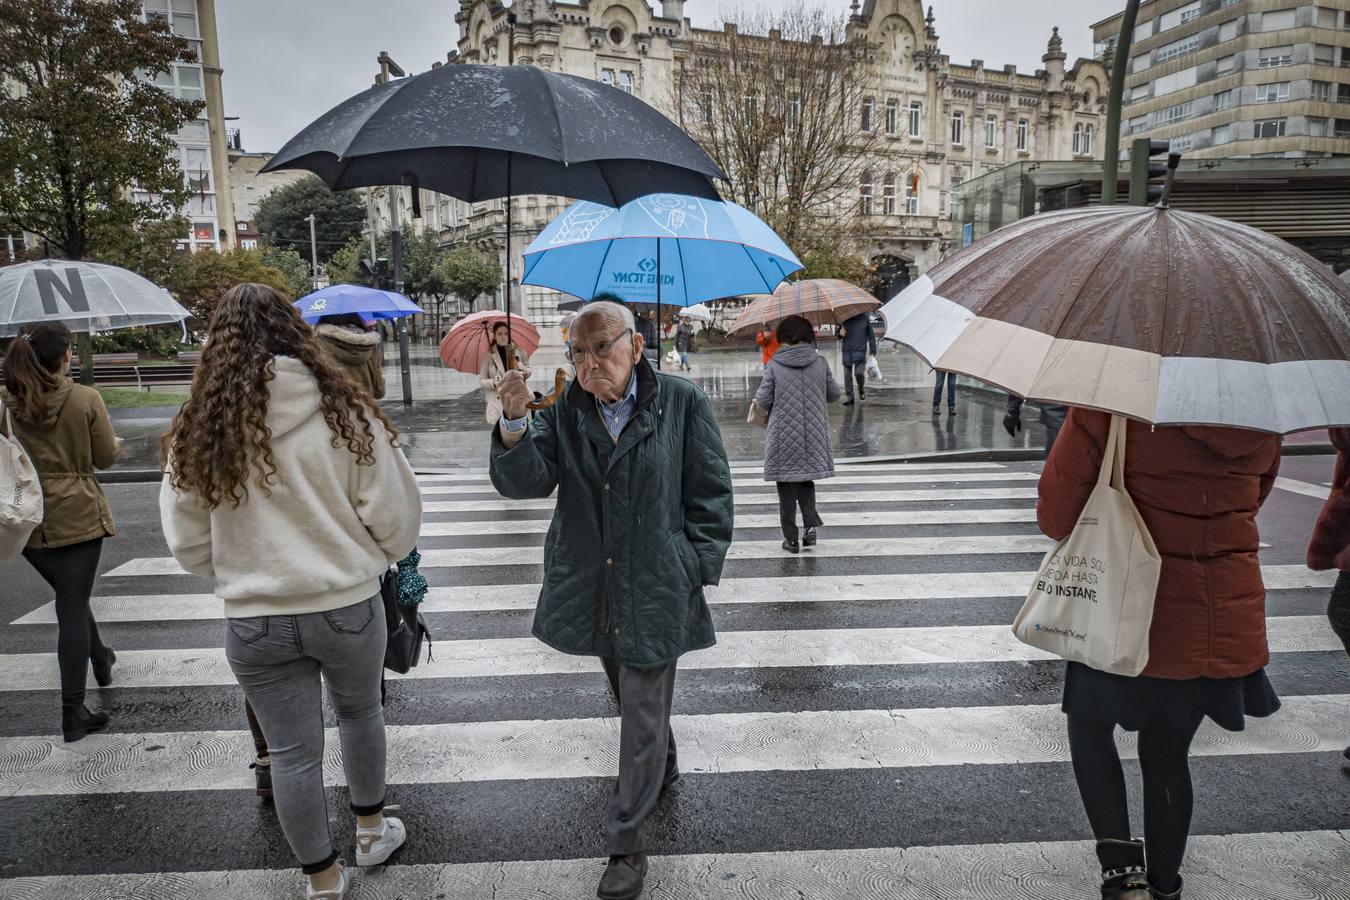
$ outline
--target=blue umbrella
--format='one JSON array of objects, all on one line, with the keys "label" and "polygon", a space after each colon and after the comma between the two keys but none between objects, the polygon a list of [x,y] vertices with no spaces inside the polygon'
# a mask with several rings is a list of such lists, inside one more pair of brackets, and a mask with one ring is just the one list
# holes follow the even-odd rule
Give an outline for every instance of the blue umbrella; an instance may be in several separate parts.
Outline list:
[{"label": "blue umbrella", "polygon": [[661,305],[689,306],[700,302],[738,294],[769,293],[789,275],[804,266],[770,227],[739,205],[677,194],[650,194],[616,209],[587,201],[575,203],[554,220],[525,251],[522,283],[553,288],[586,300],[609,293],[628,303],[657,303],[659,319]]},{"label": "blue umbrella", "polygon": [[312,324],[323,316],[355,313],[368,320],[394,319],[424,312],[420,307],[400,294],[352,284],[336,284],[307,295],[294,302],[306,321]]}]

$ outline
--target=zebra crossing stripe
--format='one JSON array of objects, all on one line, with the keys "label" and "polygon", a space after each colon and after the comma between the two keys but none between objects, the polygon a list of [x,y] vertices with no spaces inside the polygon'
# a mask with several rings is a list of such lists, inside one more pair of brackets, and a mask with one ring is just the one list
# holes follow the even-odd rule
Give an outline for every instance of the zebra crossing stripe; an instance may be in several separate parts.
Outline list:
[{"label": "zebra crossing stripe", "polygon": [[[865,485],[877,487],[898,484],[934,484],[1039,481],[1039,474],[1027,472],[975,472],[944,477],[927,474],[898,474],[882,476],[839,476],[821,480],[817,486],[818,492],[844,485]],[[496,493],[495,489],[489,484],[478,485],[457,483],[453,484],[430,483],[422,485],[421,492],[424,497],[442,495]],[[733,478],[732,487],[738,489],[759,488],[772,488],[773,482],[758,478]]]},{"label": "zebra crossing stripe", "polygon": [[[870,666],[1031,661],[1056,658],[1016,640],[1006,624],[980,626],[737,631],[721,633],[717,646],[681,656],[681,669],[739,669],[765,667]],[[404,678],[461,678],[588,673],[598,669],[594,658],[561,654],[531,637],[436,642],[434,659],[411,670]],[[221,648],[207,648],[118,651],[118,688],[177,687],[232,684],[236,682]],[[1272,653],[1340,650],[1342,646],[1324,616],[1269,617],[1268,642]],[[54,652],[27,654],[0,654],[0,692],[52,690],[60,685]]]},{"label": "zebra crossing stripe", "polygon": [[[842,897],[882,897],[913,900],[938,897],[1019,900],[1077,896],[1100,879],[1100,867],[1087,840],[651,856],[646,900],[837,900]],[[1242,885],[1246,897],[1331,897],[1326,891],[1344,879],[1344,854],[1350,832],[1326,830],[1190,836],[1185,859],[1186,900],[1235,900],[1234,885]],[[527,897],[536,900],[574,900],[593,896],[604,859],[578,858],[447,864],[390,865],[353,872],[356,897],[448,898]],[[23,877],[0,883],[23,900],[102,900],[113,897],[141,900],[181,900],[185,897],[249,898],[253,900],[293,900],[304,882],[294,869],[235,870]],[[408,821],[411,842],[418,839],[418,822]]]},{"label": "zebra crossing stripe", "polygon": [[1329,488],[1325,488],[1318,485],[1282,476],[1276,476],[1274,487],[1288,492],[1310,497],[1320,500],[1326,500],[1330,494]]},{"label": "zebra crossing stripe", "polygon": [[[925,473],[944,473],[974,471],[1006,470],[1004,465],[992,462],[887,464],[850,463],[846,461],[836,460],[835,472],[837,476],[860,474]],[[428,473],[416,475],[418,482],[423,484],[472,483],[490,484],[490,476],[484,471],[480,470],[472,473]],[[734,463],[729,467],[733,477],[762,475],[762,465],[758,463]]]},{"label": "zebra crossing stripe", "polygon": [[[805,552],[808,556],[820,558],[902,556],[937,556],[1033,553],[1042,554],[1054,546],[1054,542],[1038,535],[923,537],[825,542]],[[543,564],[543,546],[475,548],[422,549],[420,568],[424,569],[500,567]],[[135,558],[104,574],[103,578],[187,575],[173,557]],[[738,541],[732,544],[727,555],[727,560],[772,559],[782,557],[781,541]]]},{"label": "zebra crossing stripe", "polygon": [[[1021,596],[1029,583],[1033,570],[1011,571],[834,576],[749,577],[724,579],[720,585],[705,588],[706,597],[711,604],[766,604],[898,600],[957,600]],[[212,594],[147,594],[95,597],[90,601],[97,622],[121,622],[223,619],[222,603]],[[533,610],[542,585],[530,584],[431,587],[420,608],[423,613],[458,613],[509,610]],[[1331,589],[1335,580],[1334,572],[1314,572],[1301,565],[1273,565],[1261,567],[1266,590]],[[56,624],[54,603],[48,603],[12,623],[16,625]]]},{"label": "zebra crossing stripe", "polygon": [[[672,715],[683,774],[1047,763],[1069,761],[1069,748],[1059,705],[1010,706]],[[252,785],[253,743],[248,731],[189,732],[100,734],[68,746],[55,737],[0,737],[0,758],[9,760],[0,788],[0,796],[23,796],[244,789]],[[387,726],[389,784],[419,784],[615,776],[620,726],[617,717]],[[1207,721],[1193,746],[1195,756],[1216,756],[1339,751],[1344,745],[1344,722],[1350,718],[1350,694],[1286,697],[1278,719],[1250,719],[1244,732],[1228,732]],[[337,730],[327,729],[328,773],[343,784]],[[1134,754],[1129,734],[1122,740],[1125,756]]]},{"label": "zebra crossing stripe", "polygon": [[[1035,508],[1014,509],[939,509],[850,513],[846,519],[828,524],[851,528],[889,526],[940,525],[966,525],[1033,523],[1037,521]],[[546,533],[550,525],[550,519],[463,521],[425,521],[421,530],[422,537],[534,534]],[[736,529],[768,528],[779,529],[780,521],[778,515],[749,515],[735,517]]]},{"label": "zebra crossing stripe", "polygon": [[[1036,487],[1010,488],[931,488],[899,490],[879,490],[841,492],[817,491],[817,505],[826,507],[844,504],[855,510],[868,504],[906,502],[922,503],[978,501],[1033,500],[1039,498]],[[459,513],[516,511],[520,510],[553,511],[555,499],[507,501],[497,497],[492,499],[449,501],[426,500],[423,505],[424,513]],[[750,495],[742,493],[736,497],[735,504],[737,510],[748,507],[778,507],[777,497],[772,493]]]}]

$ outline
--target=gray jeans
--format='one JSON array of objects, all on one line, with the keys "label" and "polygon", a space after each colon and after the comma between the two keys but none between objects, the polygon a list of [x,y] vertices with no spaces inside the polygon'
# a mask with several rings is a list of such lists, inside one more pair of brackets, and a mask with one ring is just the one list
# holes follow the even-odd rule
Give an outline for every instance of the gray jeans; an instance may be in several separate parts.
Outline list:
[{"label": "gray jeans", "polygon": [[380,686],[387,635],[383,606],[378,596],[336,610],[292,616],[268,616],[227,619],[226,656],[266,736],[270,752],[276,810],[285,836],[306,875],[325,870],[338,858],[331,839],[323,780],[324,737],[320,677],[327,686],[336,715],[352,811],[360,816],[381,812],[385,797],[386,739]]}]

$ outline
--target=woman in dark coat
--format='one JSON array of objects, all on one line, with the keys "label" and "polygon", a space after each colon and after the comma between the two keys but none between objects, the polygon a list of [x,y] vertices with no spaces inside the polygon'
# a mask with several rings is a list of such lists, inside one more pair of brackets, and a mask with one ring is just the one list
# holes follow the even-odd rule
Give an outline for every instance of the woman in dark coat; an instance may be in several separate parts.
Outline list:
[{"label": "woman in dark coat", "polygon": [[[1330,495],[1316,524],[1307,554],[1307,563],[1310,569],[1319,570],[1337,569],[1339,574],[1332,591],[1328,607],[1328,616],[1334,630],[1350,654],[1350,428],[1330,428],[1330,438],[1338,453]],[[1344,756],[1350,761],[1350,747],[1346,747]]]},{"label": "woman in dark coat", "polygon": [[[1129,421],[1124,482],[1163,559],[1150,631],[1149,664],[1137,678],[1108,674],[1071,661],[1067,667],[1063,701],[1075,774],[1094,835],[1103,872],[1102,897],[1117,900],[1181,897],[1180,868],[1188,835],[1193,799],[1188,759],[1191,741],[1205,716],[1227,730],[1243,730],[1245,716],[1269,716],[1280,706],[1264,670],[1269,658],[1265,626],[1265,595],[1258,558],[1257,512],[1273,487],[1280,460],[1280,441],[1275,435],[1218,427],[1153,427]],[[1039,486],[1038,519],[1043,532],[1061,541],[1072,531],[1097,480],[1111,419],[1106,414],[1073,408],[1047,461]],[[1144,784],[1144,842],[1132,841],[1124,777],[1113,734],[1116,727],[1139,732],[1138,749]]]},{"label": "woman in dark coat", "polygon": [[[841,392],[824,358],[813,348],[814,327],[803,316],[790,316],[777,326],[777,336],[780,346],[765,371],[754,402],[768,414],[765,446],[764,481],[776,481],[785,551],[797,553],[802,545],[812,547],[817,543],[816,527],[823,525],[815,506],[815,481],[835,474],[826,404],[839,400]],[[804,530],[799,538],[795,513],[800,505]]]}]

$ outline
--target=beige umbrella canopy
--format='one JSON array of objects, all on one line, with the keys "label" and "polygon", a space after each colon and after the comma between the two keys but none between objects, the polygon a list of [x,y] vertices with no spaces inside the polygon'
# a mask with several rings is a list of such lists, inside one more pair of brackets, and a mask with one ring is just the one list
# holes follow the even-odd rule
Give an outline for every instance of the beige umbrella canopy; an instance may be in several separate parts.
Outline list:
[{"label": "beige umbrella canopy", "polygon": [[934,368],[972,376],[1033,400],[1094,408],[1157,424],[1227,425],[1281,433],[1350,423],[1350,289],[1308,254],[1267,233],[1221,219],[1166,207],[1109,206],[1057,211],[1027,218],[997,231],[940,263],[885,306],[886,338],[909,346]]},{"label": "beige umbrella canopy", "polygon": [[880,309],[881,302],[861,288],[846,281],[834,279],[808,279],[803,281],[782,283],[773,293],[753,302],[740,313],[730,329],[730,335],[739,337],[752,336],[765,325],[773,326],[792,315],[802,315],[814,325],[831,324],[838,325],[858,314]]}]

